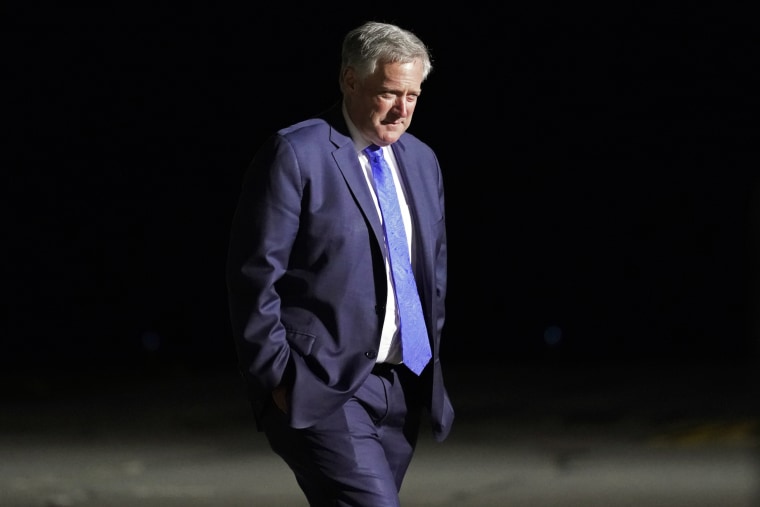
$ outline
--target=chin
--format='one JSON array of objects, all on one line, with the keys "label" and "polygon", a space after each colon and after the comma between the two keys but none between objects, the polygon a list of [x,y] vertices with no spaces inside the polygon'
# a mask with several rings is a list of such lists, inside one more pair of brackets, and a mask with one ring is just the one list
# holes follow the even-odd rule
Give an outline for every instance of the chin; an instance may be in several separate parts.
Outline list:
[{"label": "chin", "polygon": [[400,129],[386,130],[381,137],[381,138],[389,142],[394,142],[399,139],[401,135],[407,130],[403,128],[398,128]]}]

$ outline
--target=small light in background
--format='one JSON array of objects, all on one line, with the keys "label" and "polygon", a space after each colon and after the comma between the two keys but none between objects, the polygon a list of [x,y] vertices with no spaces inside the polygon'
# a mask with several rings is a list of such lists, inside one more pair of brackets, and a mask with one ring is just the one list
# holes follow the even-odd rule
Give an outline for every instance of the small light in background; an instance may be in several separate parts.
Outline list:
[{"label": "small light in background", "polygon": [[141,342],[143,347],[146,351],[153,352],[157,351],[161,346],[161,336],[157,333],[153,331],[144,331],[141,336]]},{"label": "small light in background", "polygon": [[547,327],[544,331],[544,340],[547,345],[551,346],[555,346],[562,341],[562,329],[558,326],[552,325]]}]

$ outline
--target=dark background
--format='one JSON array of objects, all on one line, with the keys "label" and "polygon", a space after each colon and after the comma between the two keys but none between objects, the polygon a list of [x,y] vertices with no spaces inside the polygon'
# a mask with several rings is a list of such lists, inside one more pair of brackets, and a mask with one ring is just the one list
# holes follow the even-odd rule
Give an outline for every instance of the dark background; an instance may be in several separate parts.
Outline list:
[{"label": "dark background", "polygon": [[345,32],[367,19],[395,22],[416,32],[431,48],[435,63],[410,130],[437,150],[446,178],[450,247],[449,305],[444,354],[452,362],[485,353],[496,361],[758,361],[757,310],[758,177],[757,170],[758,37],[749,15],[724,8],[676,8],[662,2],[654,8],[550,6],[428,10],[384,3],[381,16],[364,7],[272,7],[229,10],[221,7],[52,9],[13,12],[5,36],[4,234],[2,263],[5,298],[0,359],[4,371],[32,369],[56,378],[83,371],[108,373],[149,369],[235,369],[227,312],[224,271],[228,231],[243,172],[259,144],[275,129],[315,114],[338,100],[339,45]]}]

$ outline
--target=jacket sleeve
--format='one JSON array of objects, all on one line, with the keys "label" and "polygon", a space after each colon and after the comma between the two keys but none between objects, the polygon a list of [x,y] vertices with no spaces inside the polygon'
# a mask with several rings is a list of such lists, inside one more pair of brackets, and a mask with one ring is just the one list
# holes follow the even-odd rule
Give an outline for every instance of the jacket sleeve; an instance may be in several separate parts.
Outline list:
[{"label": "jacket sleeve", "polygon": [[291,146],[284,137],[277,135],[268,140],[257,153],[246,172],[231,226],[226,275],[231,323],[241,373],[245,379],[267,392],[280,384],[287,373],[290,351],[280,316],[281,300],[276,288],[278,281],[285,273],[298,230],[303,190],[298,162]]}]

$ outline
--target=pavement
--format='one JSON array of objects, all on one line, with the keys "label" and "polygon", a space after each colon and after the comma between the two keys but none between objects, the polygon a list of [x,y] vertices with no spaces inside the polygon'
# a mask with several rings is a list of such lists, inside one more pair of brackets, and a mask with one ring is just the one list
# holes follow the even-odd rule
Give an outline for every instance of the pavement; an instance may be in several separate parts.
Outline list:
[{"label": "pavement", "polygon": [[[484,365],[451,361],[444,364],[457,417],[449,439],[436,444],[424,425],[420,445],[401,492],[404,507],[576,507],[760,507],[760,364],[754,362],[687,364],[536,363],[528,365]],[[180,367],[123,376],[83,375],[76,379],[13,374],[4,378],[0,403],[0,507],[292,507],[307,506],[288,468],[270,451],[263,436],[256,432],[238,377],[232,371],[203,371]]]}]

